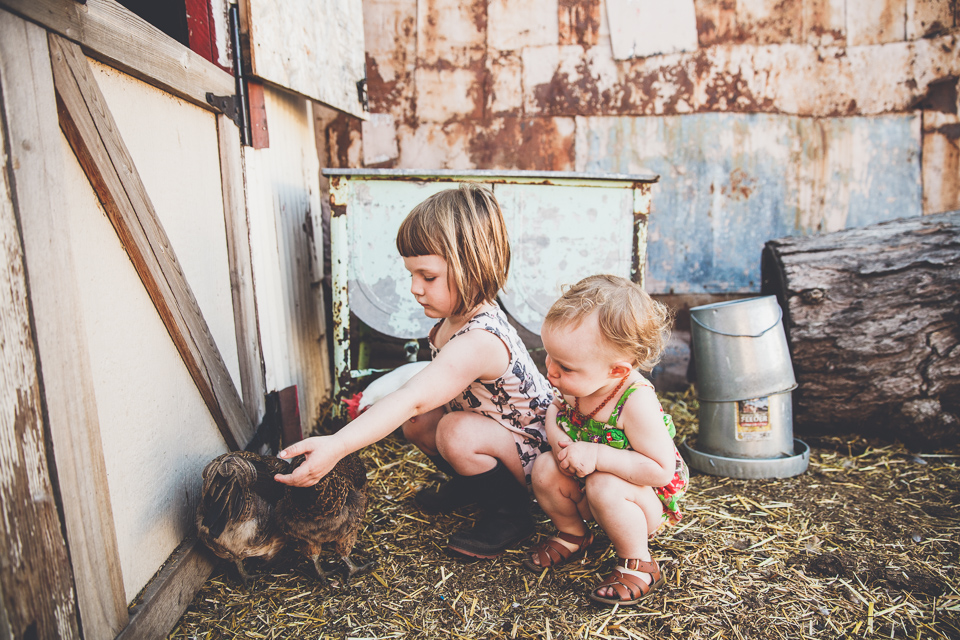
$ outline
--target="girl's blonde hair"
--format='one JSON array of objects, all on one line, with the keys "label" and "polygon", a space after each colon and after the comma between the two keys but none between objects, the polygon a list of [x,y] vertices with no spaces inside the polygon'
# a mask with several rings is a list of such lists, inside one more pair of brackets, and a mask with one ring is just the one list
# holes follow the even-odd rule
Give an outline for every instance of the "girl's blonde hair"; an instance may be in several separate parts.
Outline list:
[{"label": "girl's blonde hair", "polygon": [[459,295],[459,301],[453,315],[460,315],[485,302],[493,302],[507,279],[510,263],[510,250],[506,227],[499,204],[491,191],[475,183],[463,183],[457,188],[438,192],[414,207],[401,224],[396,241],[397,250],[404,257],[438,255],[447,262],[448,277],[454,284]]},{"label": "girl's blonde hair", "polygon": [[625,278],[611,275],[594,275],[566,288],[561,297],[552,306],[545,318],[544,325],[559,328],[578,325],[593,312],[597,312],[599,328],[604,339],[620,353],[630,358],[633,365],[644,371],[650,371],[659,362],[669,337],[673,316],[669,308],[653,299],[637,284]]}]

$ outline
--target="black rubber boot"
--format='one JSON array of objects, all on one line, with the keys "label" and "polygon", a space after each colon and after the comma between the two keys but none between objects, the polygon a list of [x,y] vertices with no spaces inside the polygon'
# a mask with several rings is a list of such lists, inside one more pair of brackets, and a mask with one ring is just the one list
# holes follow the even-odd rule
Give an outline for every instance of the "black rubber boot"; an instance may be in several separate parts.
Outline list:
[{"label": "black rubber boot", "polygon": [[421,511],[427,514],[433,514],[448,513],[477,502],[471,483],[467,482],[464,477],[457,474],[449,463],[439,455],[428,456],[437,468],[451,478],[437,489],[423,489],[414,495],[414,501]]},{"label": "black rubber boot", "polygon": [[498,459],[496,466],[489,471],[462,479],[472,484],[482,511],[474,527],[460,530],[452,535],[448,544],[449,550],[468,556],[480,558],[494,558],[534,533],[535,527],[530,511],[531,500],[526,487],[519,485],[513,475]]}]

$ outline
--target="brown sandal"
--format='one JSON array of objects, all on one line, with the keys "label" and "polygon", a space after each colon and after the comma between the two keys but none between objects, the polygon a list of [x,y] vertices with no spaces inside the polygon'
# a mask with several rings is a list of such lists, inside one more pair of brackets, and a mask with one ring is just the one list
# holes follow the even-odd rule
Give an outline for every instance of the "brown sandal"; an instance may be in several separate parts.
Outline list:
[{"label": "brown sandal", "polygon": [[[594,540],[593,533],[588,532],[582,536],[576,536],[563,532],[558,532],[556,536],[550,538],[532,547],[523,563],[525,567],[534,572],[538,573],[546,568],[560,566],[582,555]],[[558,542],[558,539],[577,546],[577,550],[571,550]],[[533,557],[536,557],[540,564],[533,563]]]},{"label": "brown sandal", "polygon": [[[645,598],[664,584],[665,580],[656,561],[643,561],[639,559],[620,559],[621,564],[614,568],[613,572],[599,585],[590,594],[590,598],[598,602],[613,605],[618,604],[622,606],[635,604]],[[604,587],[612,587],[617,594],[617,598],[599,596],[596,591]],[[626,571],[634,571],[650,574],[652,581],[649,585],[639,577]]]}]

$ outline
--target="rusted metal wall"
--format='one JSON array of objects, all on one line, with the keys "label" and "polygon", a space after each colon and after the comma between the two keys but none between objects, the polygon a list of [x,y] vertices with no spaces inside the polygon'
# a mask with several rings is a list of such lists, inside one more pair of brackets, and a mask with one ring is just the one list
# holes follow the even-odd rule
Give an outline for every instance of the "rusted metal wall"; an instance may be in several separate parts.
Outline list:
[{"label": "rusted metal wall", "polygon": [[[957,100],[960,54],[957,0],[680,0],[675,20],[658,19],[651,3],[615,0],[363,0],[371,118],[362,123],[343,118],[325,124],[334,166],[424,169],[487,169],[653,171],[663,176],[654,191],[650,235],[650,290],[654,292],[726,293],[757,290],[761,242],[770,237],[827,230],[960,207],[960,123]],[[657,48],[669,53],[631,57],[646,51],[630,33],[657,33]]]}]

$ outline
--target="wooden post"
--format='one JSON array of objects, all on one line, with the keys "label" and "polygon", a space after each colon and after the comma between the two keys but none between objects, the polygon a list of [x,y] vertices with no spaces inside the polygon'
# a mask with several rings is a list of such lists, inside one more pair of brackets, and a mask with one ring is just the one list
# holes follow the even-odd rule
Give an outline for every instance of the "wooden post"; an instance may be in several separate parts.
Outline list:
[{"label": "wooden post", "polygon": [[[50,438],[56,463],[57,478],[83,636],[87,640],[113,639],[129,620],[127,610],[99,427],[97,408],[71,246],[60,213],[69,205],[62,197],[64,147],[57,128],[56,104],[46,30],[0,10],[0,72],[15,197],[22,237]],[[37,604],[49,606],[46,597]]]},{"label": "wooden post", "polygon": [[237,127],[230,119],[223,115],[217,115],[221,176],[230,278],[243,402],[251,424],[259,424],[264,414],[266,389],[262,351],[260,343],[249,236],[249,229],[245,196],[242,160],[242,148]]},{"label": "wooden post", "polygon": [[[70,564],[57,510],[55,495],[48,469],[48,452],[45,442],[37,360],[32,335],[23,257],[9,180],[12,170],[4,153],[0,158],[0,318],[0,333],[4,338],[0,354],[0,430],[0,466],[4,471],[5,482],[0,483],[0,607],[9,632],[15,638],[38,637],[80,638]],[[5,126],[0,121],[0,149],[6,149]]]}]

